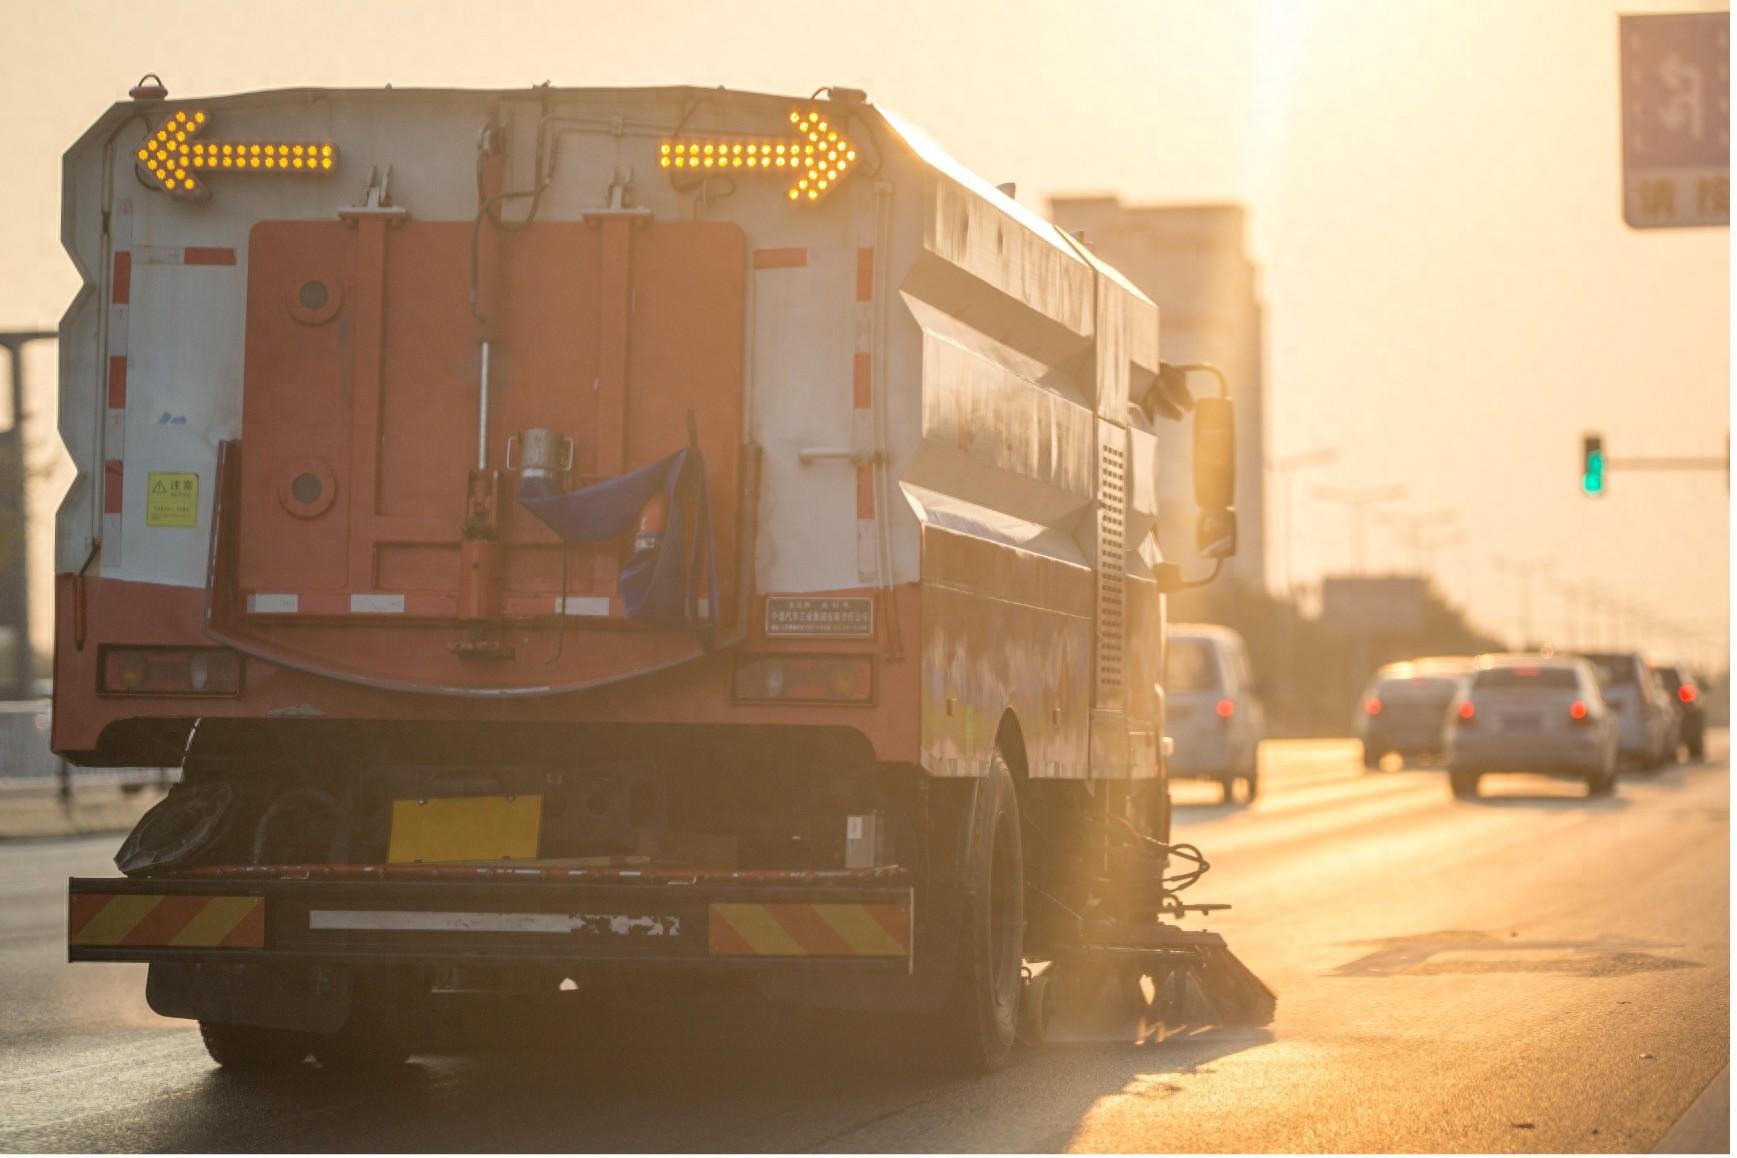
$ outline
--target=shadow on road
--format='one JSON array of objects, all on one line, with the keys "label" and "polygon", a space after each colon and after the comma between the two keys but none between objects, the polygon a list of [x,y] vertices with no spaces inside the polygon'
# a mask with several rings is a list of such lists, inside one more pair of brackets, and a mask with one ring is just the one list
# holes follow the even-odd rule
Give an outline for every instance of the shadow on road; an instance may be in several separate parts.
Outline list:
[{"label": "shadow on road", "polygon": [[408,1065],[359,1075],[326,1072],[311,1063],[268,1079],[211,1071],[198,1079],[140,1145],[147,1149],[258,1151],[655,1151],[696,1152],[885,1149],[1059,1149],[1106,1096],[1165,1097],[1181,1089],[1168,1079],[1195,1073],[1219,1058],[1270,1040],[1267,1031],[1209,1033],[1156,1045],[1057,1045],[1019,1051],[1006,1071],[984,1077],[951,1074],[925,1045],[923,1026],[877,1018],[797,1011],[753,1001],[700,1011],[665,1009],[634,1016],[573,1010],[533,1027],[496,1024],[476,1042],[480,1052],[424,1054]]}]

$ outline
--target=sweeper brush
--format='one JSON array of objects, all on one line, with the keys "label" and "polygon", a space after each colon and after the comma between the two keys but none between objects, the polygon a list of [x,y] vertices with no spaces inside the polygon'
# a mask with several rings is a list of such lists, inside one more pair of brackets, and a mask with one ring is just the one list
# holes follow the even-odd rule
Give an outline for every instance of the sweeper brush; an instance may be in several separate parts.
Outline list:
[{"label": "sweeper brush", "polygon": [[[1200,879],[1210,866],[1193,845],[1165,845],[1129,827],[1121,842],[1149,856],[1158,866],[1147,879],[1157,886],[1149,909],[1114,918],[1092,918],[1069,912],[1077,937],[1072,944],[1057,945],[1049,960],[1029,967],[1022,1011],[1022,1031],[1027,1040],[1058,1042],[1156,1042],[1218,1028],[1255,1028],[1270,1025],[1276,1013],[1277,995],[1231,951],[1217,932],[1184,929],[1164,919],[1228,909],[1228,904],[1185,904],[1177,894]],[[1164,867],[1174,859],[1191,867],[1166,877]]]}]

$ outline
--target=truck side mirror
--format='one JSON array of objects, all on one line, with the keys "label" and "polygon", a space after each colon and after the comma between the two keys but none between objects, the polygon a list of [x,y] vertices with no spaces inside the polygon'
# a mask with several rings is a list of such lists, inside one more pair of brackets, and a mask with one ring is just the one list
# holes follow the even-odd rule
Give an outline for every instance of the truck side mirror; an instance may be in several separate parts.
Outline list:
[{"label": "truck side mirror", "polygon": [[1236,449],[1234,403],[1227,397],[1203,397],[1195,401],[1193,454],[1196,503],[1205,511],[1226,511],[1235,505]]},{"label": "truck side mirror", "polygon": [[1196,548],[1200,558],[1217,560],[1230,557],[1236,553],[1238,544],[1238,530],[1237,515],[1234,509],[1203,508],[1199,511],[1196,530]]}]

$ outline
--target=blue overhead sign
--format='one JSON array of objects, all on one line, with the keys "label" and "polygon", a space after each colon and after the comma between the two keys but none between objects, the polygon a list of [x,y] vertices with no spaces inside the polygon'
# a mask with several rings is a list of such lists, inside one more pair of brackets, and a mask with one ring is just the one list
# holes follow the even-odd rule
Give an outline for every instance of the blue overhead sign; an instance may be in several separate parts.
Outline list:
[{"label": "blue overhead sign", "polygon": [[1728,226],[1730,129],[1729,13],[1623,15],[1620,20],[1624,193],[1624,217],[1631,227]]}]

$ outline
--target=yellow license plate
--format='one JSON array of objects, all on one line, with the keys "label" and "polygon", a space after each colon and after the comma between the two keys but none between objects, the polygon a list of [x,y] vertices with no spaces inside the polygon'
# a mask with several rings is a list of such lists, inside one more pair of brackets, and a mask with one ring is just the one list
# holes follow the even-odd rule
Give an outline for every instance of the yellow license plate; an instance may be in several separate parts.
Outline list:
[{"label": "yellow license plate", "polygon": [[389,863],[418,863],[536,858],[543,798],[539,795],[485,796],[394,800],[388,856]]}]

